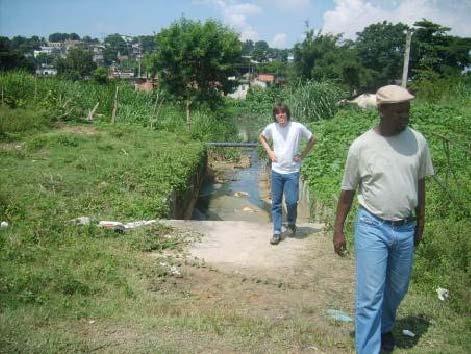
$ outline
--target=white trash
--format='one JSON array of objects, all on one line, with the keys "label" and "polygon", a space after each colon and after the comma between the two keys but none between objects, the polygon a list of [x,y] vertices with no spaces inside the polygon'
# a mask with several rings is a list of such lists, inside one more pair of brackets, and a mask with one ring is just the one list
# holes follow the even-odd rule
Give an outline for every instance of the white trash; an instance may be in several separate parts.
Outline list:
[{"label": "white trash", "polygon": [[92,220],[88,217],[81,217],[74,219],[70,220],[71,223],[78,225],[89,225],[91,221]]},{"label": "white trash", "polygon": [[415,337],[415,333],[414,333],[409,330],[405,329],[402,331],[403,335],[410,337]]},{"label": "white trash", "polygon": [[438,297],[439,300],[444,301],[448,299],[449,297],[449,293],[448,289],[439,287],[436,290]]},{"label": "white trash", "polygon": [[98,225],[101,227],[108,229],[110,229],[116,231],[124,232],[125,230],[125,226],[123,223],[114,221],[100,221]]},{"label": "white trash", "polygon": [[0,228],[3,229],[7,228],[9,226],[8,222],[4,221],[3,220],[0,224]]},{"label": "white trash", "polygon": [[145,221],[147,220],[143,220],[141,221],[137,221],[128,223],[124,225],[125,229],[128,230],[133,229],[144,226],[148,226],[157,223],[157,220],[151,220]]}]

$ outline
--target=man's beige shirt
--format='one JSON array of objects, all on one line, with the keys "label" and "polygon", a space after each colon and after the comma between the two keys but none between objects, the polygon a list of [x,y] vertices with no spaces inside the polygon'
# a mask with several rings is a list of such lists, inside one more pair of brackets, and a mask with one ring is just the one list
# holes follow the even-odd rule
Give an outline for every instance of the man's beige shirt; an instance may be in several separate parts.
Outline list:
[{"label": "man's beige shirt", "polygon": [[427,142],[422,134],[408,127],[398,135],[385,137],[371,129],[355,139],[349,149],[342,186],[342,190],[358,190],[358,201],[365,208],[380,218],[387,220],[399,220],[409,217],[418,203],[418,180],[434,174],[433,168]]}]

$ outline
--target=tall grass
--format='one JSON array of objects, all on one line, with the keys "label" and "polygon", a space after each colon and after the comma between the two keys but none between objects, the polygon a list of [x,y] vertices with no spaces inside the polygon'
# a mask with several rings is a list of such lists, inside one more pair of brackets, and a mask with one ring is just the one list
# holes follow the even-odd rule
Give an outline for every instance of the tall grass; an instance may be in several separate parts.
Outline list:
[{"label": "tall grass", "polygon": [[[186,120],[186,114],[180,106],[161,90],[155,90],[150,93],[136,92],[130,84],[123,82],[114,82],[103,85],[95,82],[71,81],[55,78],[37,78],[29,74],[17,72],[0,73],[0,87],[3,91],[3,103],[9,107],[44,111],[50,122],[59,121],[82,120],[87,117],[89,111],[98,103],[95,119],[105,121],[111,120],[115,94],[118,90],[117,101],[116,122],[150,127],[154,129],[172,132],[188,131]],[[237,134],[232,114],[227,114],[223,106],[214,110],[196,107],[191,113],[193,122],[189,133],[196,139],[205,141],[212,140],[232,140]],[[15,112],[24,116],[24,111]],[[10,125],[13,120],[9,119]]]},{"label": "tall grass", "polygon": [[308,122],[319,121],[327,119],[332,119],[338,110],[338,106],[337,102],[342,98],[346,96],[346,92],[338,86],[330,82],[300,81],[299,82],[286,88],[283,92],[285,99],[291,110],[294,117],[301,121]]},{"label": "tall grass", "polygon": [[289,107],[292,115],[295,120],[303,122],[311,122],[332,119],[338,110],[338,106],[337,102],[348,94],[339,86],[330,82],[304,81],[299,81],[282,88],[273,87],[268,89],[252,88],[249,91],[246,102],[238,105],[250,112],[266,116],[271,116],[271,111],[274,105],[278,103],[286,103]]},{"label": "tall grass", "polygon": [[12,109],[5,105],[0,105],[0,139],[9,137],[16,133],[21,133],[30,130],[37,130],[47,126],[49,122],[45,111],[39,111],[28,109],[18,108],[20,109]]}]

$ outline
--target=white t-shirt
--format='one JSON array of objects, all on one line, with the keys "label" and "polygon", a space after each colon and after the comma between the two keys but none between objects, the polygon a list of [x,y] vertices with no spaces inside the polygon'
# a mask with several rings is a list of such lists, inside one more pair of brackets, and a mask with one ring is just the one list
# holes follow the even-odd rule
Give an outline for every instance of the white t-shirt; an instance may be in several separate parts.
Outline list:
[{"label": "white t-shirt", "polygon": [[309,140],[312,136],[312,134],[303,124],[296,122],[289,121],[283,128],[277,123],[272,123],[265,127],[261,134],[267,139],[271,139],[273,142],[273,150],[277,158],[277,162],[272,162],[272,170],[281,174],[285,174],[299,172],[301,164],[301,161],[295,162],[294,157],[298,154],[298,150],[301,138],[304,137]]},{"label": "white t-shirt", "polygon": [[432,163],[427,143],[423,135],[408,127],[404,131],[394,136],[385,137],[371,129],[355,139],[349,149],[342,186],[343,190],[354,190],[359,186],[358,201],[362,206],[380,218],[387,220],[399,220],[409,217],[418,204],[418,180],[434,174]]}]

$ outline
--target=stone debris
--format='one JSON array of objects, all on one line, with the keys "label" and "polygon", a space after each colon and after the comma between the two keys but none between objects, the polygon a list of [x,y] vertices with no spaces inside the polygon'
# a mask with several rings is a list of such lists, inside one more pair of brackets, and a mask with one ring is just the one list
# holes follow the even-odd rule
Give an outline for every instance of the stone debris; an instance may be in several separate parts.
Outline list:
[{"label": "stone debris", "polygon": [[449,293],[448,289],[439,287],[436,290],[437,295],[439,300],[444,301],[448,299],[449,297]]},{"label": "stone debris", "polygon": [[[152,225],[158,222],[157,220],[142,220],[126,223],[115,221],[99,221],[97,226],[104,228],[113,230],[119,232],[123,232],[127,231],[146,226]],[[70,220],[70,223],[77,225],[88,225],[95,221],[89,217],[84,216],[74,219]]]},{"label": "stone debris", "polygon": [[409,330],[405,329],[402,331],[403,335],[410,337],[415,337],[415,334]]},{"label": "stone debris", "polygon": [[157,220],[144,220],[140,221],[137,221],[128,223],[124,225],[125,229],[128,230],[134,229],[139,227],[152,225],[158,222],[157,221]]},{"label": "stone debris", "polygon": [[183,277],[182,273],[181,272],[176,266],[172,265],[167,262],[160,262],[160,265],[168,271],[171,275],[176,277],[179,278]]},{"label": "stone debris", "polygon": [[333,309],[328,309],[327,312],[330,318],[336,321],[345,322],[351,322],[353,321],[351,317],[346,313],[344,311]]},{"label": "stone debris", "polygon": [[252,208],[253,207],[245,206],[242,210],[242,211],[249,212],[259,212],[260,210]]},{"label": "stone debris", "polygon": [[81,217],[74,219],[70,220],[71,223],[78,225],[89,225],[91,221],[92,220],[88,217]]},{"label": "stone debris", "polygon": [[242,197],[247,197],[250,195],[246,192],[236,192],[235,191],[234,196],[239,198]]},{"label": "stone debris", "polygon": [[100,221],[98,225],[101,227],[119,232],[123,232],[127,229],[125,229],[125,225],[123,223],[114,221]]}]

